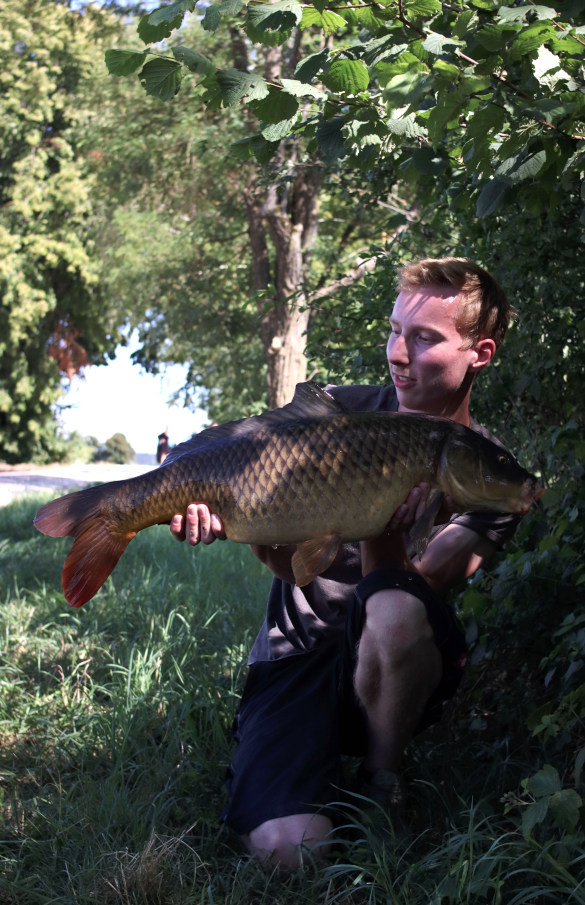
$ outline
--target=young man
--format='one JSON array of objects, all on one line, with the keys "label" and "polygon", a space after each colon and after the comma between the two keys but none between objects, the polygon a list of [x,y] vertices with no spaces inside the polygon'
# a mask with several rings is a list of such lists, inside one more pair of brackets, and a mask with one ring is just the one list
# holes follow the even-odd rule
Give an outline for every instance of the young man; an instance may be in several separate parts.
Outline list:
[{"label": "young man", "polygon": [[[439,719],[443,702],[455,692],[465,660],[464,635],[440,592],[474,573],[485,559],[508,540],[517,525],[517,517],[491,513],[443,514],[423,558],[412,558],[405,539],[408,528],[425,509],[429,488],[423,484],[412,490],[381,538],[343,547],[343,553],[325,573],[303,589],[295,587],[289,562],[294,548],[252,548],[274,574],[266,618],[250,656],[250,672],[235,722],[236,750],[227,779],[231,799],[224,818],[254,854],[284,866],[298,866],[304,847],[324,854],[333,823],[326,804],[339,799],[345,783],[341,763],[342,753],[363,757],[353,788],[393,811],[404,801],[399,772],[403,752],[414,734]],[[488,273],[465,259],[425,259],[403,268],[399,275],[400,291],[391,315],[387,355],[393,386],[327,387],[328,391],[349,409],[414,412],[446,417],[491,436],[470,418],[469,402],[474,379],[493,357],[507,329],[511,310],[504,293]],[[172,535],[193,545],[225,537],[219,518],[196,502],[170,522]]]}]

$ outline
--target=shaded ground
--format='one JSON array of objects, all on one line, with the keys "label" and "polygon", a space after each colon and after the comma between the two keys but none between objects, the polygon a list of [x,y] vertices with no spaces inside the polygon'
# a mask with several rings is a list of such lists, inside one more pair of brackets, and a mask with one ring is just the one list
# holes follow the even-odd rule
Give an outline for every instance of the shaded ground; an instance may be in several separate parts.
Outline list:
[{"label": "shaded ground", "polygon": [[101,463],[90,464],[58,465],[42,466],[22,465],[12,466],[0,465],[0,506],[6,505],[21,496],[30,496],[40,493],[53,492],[56,496],[95,483],[124,479],[147,472],[154,466],[141,464],[121,465]]}]

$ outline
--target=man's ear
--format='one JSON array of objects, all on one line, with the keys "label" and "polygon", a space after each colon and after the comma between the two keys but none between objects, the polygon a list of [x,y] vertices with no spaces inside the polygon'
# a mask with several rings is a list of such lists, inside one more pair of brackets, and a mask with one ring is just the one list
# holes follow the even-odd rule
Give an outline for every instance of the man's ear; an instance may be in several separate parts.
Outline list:
[{"label": "man's ear", "polygon": [[477,356],[475,362],[470,366],[476,371],[484,367],[490,363],[496,352],[497,347],[495,341],[490,338],[483,338],[472,347]]}]

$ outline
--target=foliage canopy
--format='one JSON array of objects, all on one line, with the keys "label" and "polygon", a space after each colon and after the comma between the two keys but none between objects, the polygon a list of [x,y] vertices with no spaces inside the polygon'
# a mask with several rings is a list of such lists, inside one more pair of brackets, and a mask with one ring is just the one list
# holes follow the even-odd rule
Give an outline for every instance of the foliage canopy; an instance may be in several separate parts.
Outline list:
[{"label": "foliage canopy", "polygon": [[40,0],[8,1],[3,5],[0,44],[0,66],[3,91],[0,96],[0,348],[0,430],[3,458],[9,462],[53,458],[59,451],[51,405],[59,395],[59,373],[71,375],[89,361],[99,361],[116,346],[111,332],[121,318],[101,292],[91,224],[93,178],[90,160],[82,155],[83,132],[93,112],[88,91],[95,41],[110,40],[115,22],[96,11],[74,12],[65,5]]},{"label": "foliage canopy", "polygon": [[472,204],[478,217],[487,217],[512,198],[537,214],[553,206],[575,176],[582,178],[585,105],[582,60],[585,37],[581,2],[540,5],[531,2],[511,5],[494,0],[449,4],[433,0],[363,0],[357,3],[319,0],[307,5],[294,0],[265,3],[221,0],[206,7],[202,27],[213,33],[222,27],[237,28],[255,46],[270,47],[287,43],[294,28],[299,30],[302,52],[292,78],[271,79],[257,69],[223,68],[197,50],[172,41],[168,53],[158,45],[180,28],[186,13],[195,10],[196,0],[177,0],[141,17],[137,34],[148,45],[144,51],[108,50],[106,59],[109,70],[118,76],[137,72],[147,93],[168,101],[179,91],[186,69],[195,75],[208,111],[245,104],[258,120],[258,133],[238,144],[238,154],[266,162],[276,153],[280,143],[301,134],[309,151],[330,163],[341,160],[359,169],[370,169],[375,162],[391,163],[403,179],[418,186],[439,184],[448,172],[448,192],[454,200],[465,186],[464,206]]}]

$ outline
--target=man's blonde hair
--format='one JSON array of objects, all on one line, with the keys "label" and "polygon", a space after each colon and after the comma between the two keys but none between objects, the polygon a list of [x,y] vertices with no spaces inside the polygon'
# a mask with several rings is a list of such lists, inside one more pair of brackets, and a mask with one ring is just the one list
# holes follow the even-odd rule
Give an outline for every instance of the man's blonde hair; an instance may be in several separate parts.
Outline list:
[{"label": "man's blonde hair", "polygon": [[514,311],[501,287],[489,273],[478,265],[466,258],[445,257],[437,259],[429,258],[411,262],[398,270],[398,291],[408,291],[426,287],[451,288],[460,298],[457,320],[457,328],[466,339],[465,347],[469,348],[482,338],[492,338],[498,347],[503,340]]}]

